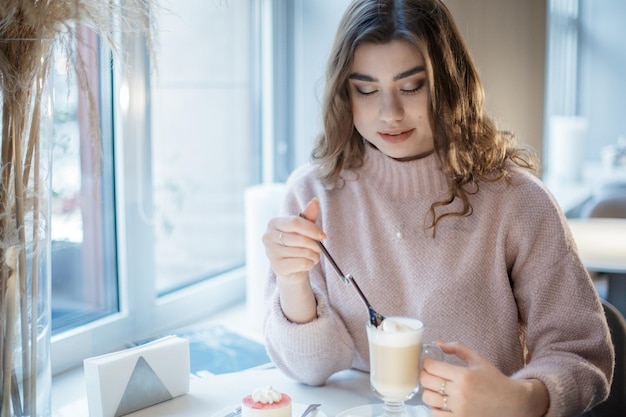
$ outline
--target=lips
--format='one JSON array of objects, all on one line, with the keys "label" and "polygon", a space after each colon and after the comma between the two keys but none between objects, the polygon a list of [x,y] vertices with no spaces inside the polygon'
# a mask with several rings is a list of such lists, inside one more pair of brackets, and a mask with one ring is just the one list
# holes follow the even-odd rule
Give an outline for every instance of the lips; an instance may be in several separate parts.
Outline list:
[{"label": "lips", "polygon": [[395,143],[399,143],[403,142],[409,138],[413,133],[415,129],[409,129],[405,130],[378,132],[379,136],[386,142],[394,144]]}]

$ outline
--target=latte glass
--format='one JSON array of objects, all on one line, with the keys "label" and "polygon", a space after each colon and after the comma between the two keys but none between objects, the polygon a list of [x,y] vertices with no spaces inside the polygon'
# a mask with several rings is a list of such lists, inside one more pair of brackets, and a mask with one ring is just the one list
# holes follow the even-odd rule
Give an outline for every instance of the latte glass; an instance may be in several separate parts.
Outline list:
[{"label": "latte glass", "polygon": [[[382,416],[396,417],[408,415],[404,402],[411,399],[420,389],[419,378],[422,365],[422,360],[425,355],[430,356],[437,360],[443,360],[443,353],[439,347],[433,344],[423,344],[424,325],[420,320],[404,317],[387,317],[388,322],[377,328],[368,323],[366,327],[368,337],[370,357],[370,381],[372,390],[376,396],[384,401]],[[390,323],[394,323],[396,325],[385,326]]]}]

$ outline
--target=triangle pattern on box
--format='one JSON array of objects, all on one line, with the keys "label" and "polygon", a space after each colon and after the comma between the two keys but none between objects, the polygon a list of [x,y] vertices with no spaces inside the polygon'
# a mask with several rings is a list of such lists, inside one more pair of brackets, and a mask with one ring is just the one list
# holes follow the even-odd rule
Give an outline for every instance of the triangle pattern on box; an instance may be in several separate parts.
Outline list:
[{"label": "triangle pattern on box", "polygon": [[124,415],[173,398],[171,394],[146,360],[141,355],[138,359],[117,409],[114,417],[119,417]]}]

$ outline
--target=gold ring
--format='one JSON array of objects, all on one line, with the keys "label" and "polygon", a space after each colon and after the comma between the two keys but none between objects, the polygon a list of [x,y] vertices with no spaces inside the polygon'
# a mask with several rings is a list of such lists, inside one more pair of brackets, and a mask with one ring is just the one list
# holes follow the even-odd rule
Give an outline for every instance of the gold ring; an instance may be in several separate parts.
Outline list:
[{"label": "gold ring", "polygon": [[440,388],[438,392],[440,392],[438,393],[443,396],[447,395],[445,393],[446,380],[445,379],[442,383]]},{"label": "gold ring", "polygon": [[279,242],[282,246],[286,246],[282,239],[283,233],[281,230],[278,237]]}]

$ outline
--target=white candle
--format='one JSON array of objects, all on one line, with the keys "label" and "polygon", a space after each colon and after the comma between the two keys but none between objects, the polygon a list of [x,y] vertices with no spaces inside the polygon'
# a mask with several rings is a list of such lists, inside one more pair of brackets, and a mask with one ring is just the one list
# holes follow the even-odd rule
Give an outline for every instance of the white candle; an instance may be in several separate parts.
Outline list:
[{"label": "white candle", "polygon": [[573,183],[581,181],[583,153],[588,131],[588,123],[585,118],[576,116],[552,116],[550,120],[550,132],[548,152],[548,165],[547,170],[550,178],[561,183]]}]

